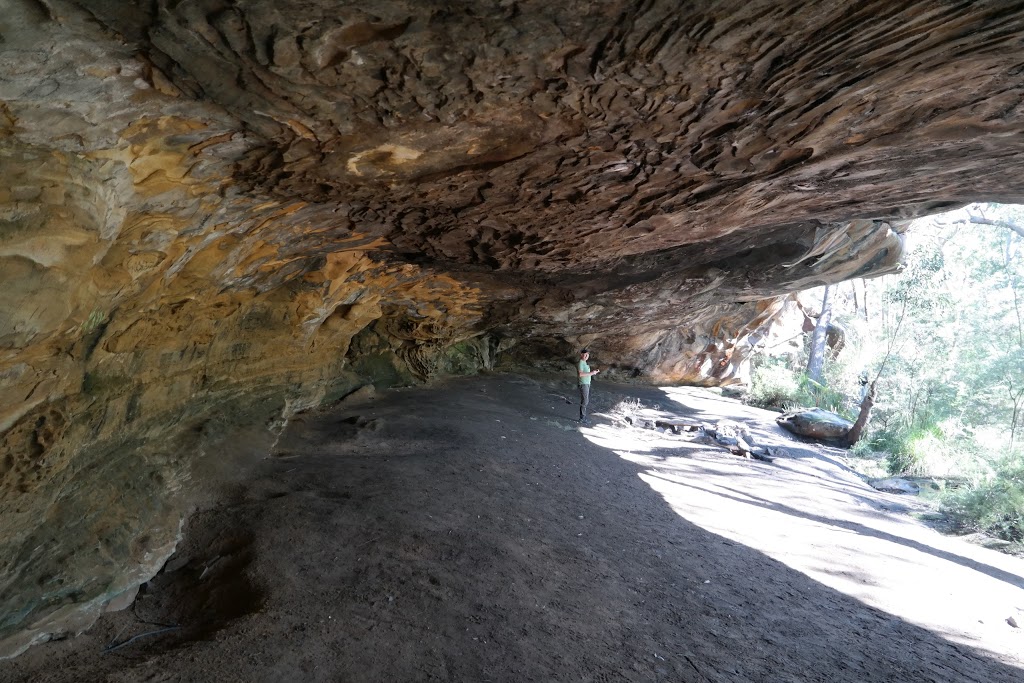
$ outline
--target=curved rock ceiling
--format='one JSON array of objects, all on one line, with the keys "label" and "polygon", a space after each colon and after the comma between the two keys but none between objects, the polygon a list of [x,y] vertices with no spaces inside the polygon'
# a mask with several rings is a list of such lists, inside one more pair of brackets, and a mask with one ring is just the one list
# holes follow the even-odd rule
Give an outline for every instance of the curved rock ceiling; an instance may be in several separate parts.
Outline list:
[{"label": "curved rock ceiling", "polygon": [[107,603],[152,576],[175,546],[182,513],[201,499],[207,485],[266,449],[289,414],[372,382],[386,384],[504,364],[558,365],[577,344],[590,344],[605,366],[658,381],[728,382],[742,355],[743,340],[770,320],[783,293],[897,268],[905,219],[972,201],[1024,202],[1024,7],[1004,2],[794,0],[485,2],[274,0],[7,0],[0,21],[0,514],[0,654],[88,624]]}]

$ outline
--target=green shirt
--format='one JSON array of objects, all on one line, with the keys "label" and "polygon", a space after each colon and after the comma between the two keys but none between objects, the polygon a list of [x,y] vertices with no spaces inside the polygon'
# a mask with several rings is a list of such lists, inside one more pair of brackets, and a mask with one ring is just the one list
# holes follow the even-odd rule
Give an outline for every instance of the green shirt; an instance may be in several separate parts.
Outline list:
[{"label": "green shirt", "polygon": [[[580,360],[578,364],[578,368],[579,372],[588,373],[590,372],[590,367],[586,361]],[[578,376],[580,384],[585,385],[591,385],[591,377],[589,374],[582,376]]]}]

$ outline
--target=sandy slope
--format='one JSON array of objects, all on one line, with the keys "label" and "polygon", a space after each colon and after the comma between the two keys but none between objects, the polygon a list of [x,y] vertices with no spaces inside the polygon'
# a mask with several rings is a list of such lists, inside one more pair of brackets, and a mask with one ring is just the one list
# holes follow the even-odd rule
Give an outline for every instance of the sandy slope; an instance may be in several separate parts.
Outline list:
[{"label": "sandy slope", "polygon": [[[725,417],[748,423],[759,442],[787,447],[792,455],[769,464],[740,459],[717,449],[599,417],[592,429],[575,425],[570,383],[496,375],[383,393],[375,399],[306,415],[294,421],[274,452],[216,506],[192,517],[182,549],[128,611],[109,615],[81,638],[38,646],[16,661],[0,663],[0,679],[43,681],[789,681],[1024,681],[1024,636],[1004,621],[1024,608],[1024,562],[938,535],[906,514],[914,501],[870,490],[836,458],[810,446],[795,444],[772,424],[770,415],[692,389],[658,390],[595,383],[594,401],[604,412],[626,397],[638,397],[648,409],[710,421]],[[105,655],[103,647],[170,626],[180,626],[136,640]]]}]

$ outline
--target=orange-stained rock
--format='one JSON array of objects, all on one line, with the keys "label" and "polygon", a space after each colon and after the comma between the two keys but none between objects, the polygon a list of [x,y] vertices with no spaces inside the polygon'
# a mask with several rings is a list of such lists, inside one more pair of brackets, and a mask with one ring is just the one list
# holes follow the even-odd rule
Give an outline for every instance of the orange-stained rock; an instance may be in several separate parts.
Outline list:
[{"label": "orange-stained rock", "polygon": [[906,219],[977,199],[1019,201],[1024,197],[1024,88],[1018,65],[1024,10],[995,2],[718,2],[684,6],[668,0],[483,3],[171,0],[8,0],[0,19],[0,594],[0,656],[57,633],[82,629],[112,600],[151,576],[173,550],[183,514],[206,498],[211,486],[265,453],[290,415],[368,384],[395,384],[484,367],[559,367],[585,343],[612,373],[661,382],[725,384],[737,379],[751,344],[781,309],[778,297],[804,288],[897,270]]}]

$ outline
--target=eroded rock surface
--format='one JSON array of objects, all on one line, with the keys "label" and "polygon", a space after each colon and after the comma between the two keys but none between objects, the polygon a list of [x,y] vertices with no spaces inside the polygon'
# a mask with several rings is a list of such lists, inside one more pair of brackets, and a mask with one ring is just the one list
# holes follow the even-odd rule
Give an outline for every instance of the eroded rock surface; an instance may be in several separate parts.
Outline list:
[{"label": "eroded rock surface", "polygon": [[852,422],[834,413],[818,408],[811,408],[798,410],[786,413],[777,418],[776,422],[786,430],[798,435],[820,440],[829,441],[839,440],[845,438],[853,426]]},{"label": "eroded rock surface", "polygon": [[209,482],[267,450],[288,415],[371,382],[386,384],[504,364],[557,367],[583,342],[618,372],[662,381],[728,383],[742,362],[747,344],[779,310],[778,294],[897,268],[905,219],[973,200],[1023,200],[1020,38],[1024,35],[1024,9],[1001,2],[667,2],[318,2],[314,0],[8,0],[0,17],[0,442],[0,628],[6,653],[89,620],[79,620],[154,572],[174,545],[182,514]]}]

